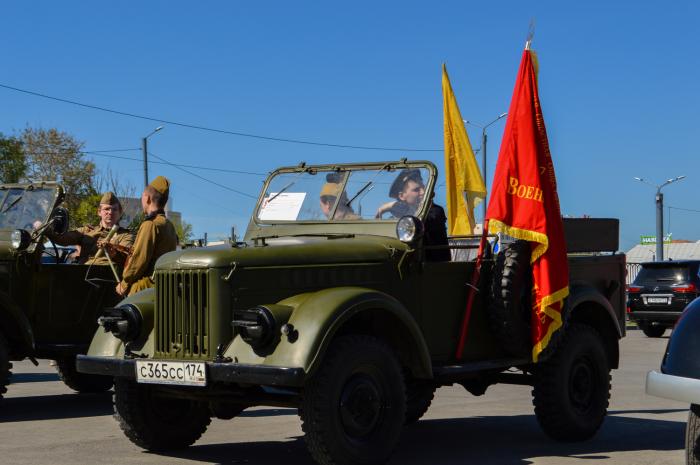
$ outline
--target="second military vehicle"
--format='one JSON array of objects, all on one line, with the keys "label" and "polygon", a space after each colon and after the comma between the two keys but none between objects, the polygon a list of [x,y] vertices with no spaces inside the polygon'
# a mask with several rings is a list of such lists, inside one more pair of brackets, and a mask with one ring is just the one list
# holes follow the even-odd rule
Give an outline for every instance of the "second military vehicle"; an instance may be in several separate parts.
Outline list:
[{"label": "second military vehicle", "polygon": [[586,221],[581,228],[569,227],[570,287],[561,339],[547,358],[533,365],[529,343],[530,245],[520,241],[501,245],[499,253],[485,259],[462,358],[455,357],[474,261],[474,238],[446,239],[442,211],[430,206],[438,172],[430,161],[398,162],[292,167],[278,169],[267,179],[243,241],[216,248],[189,249],[163,255],[155,266],[155,288],[130,296],[114,308],[106,309],[87,355],[77,358],[80,372],[115,376],[115,415],[128,439],[143,448],[156,451],[189,446],[206,430],[211,417],[231,419],[248,407],[262,405],[297,407],[310,454],[321,464],[382,463],[389,459],[405,424],[417,421],[427,411],[437,387],[457,383],[474,395],[482,395],[492,383],[532,384],[536,417],[546,433],[554,439],[568,441],[585,440],[597,432],[606,414],[610,392],[610,370],[619,366],[619,339],[625,335],[624,255],[617,253],[617,221]]},{"label": "second military vehicle", "polygon": [[75,368],[75,355],[86,352],[96,328],[100,307],[116,304],[118,297],[114,290],[114,279],[108,266],[93,266],[88,277],[88,265],[67,264],[69,249],[57,247],[47,239],[47,233],[61,235],[68,228],[68,212],[60,205],[64,197],[63,187],[53,182],[0,185],[0,401],[10,382],[12,361],[44,359],[55,360],[60,378],[71,388],[79,392],[99,392],[112,388],[112,378],[78,373]]}]

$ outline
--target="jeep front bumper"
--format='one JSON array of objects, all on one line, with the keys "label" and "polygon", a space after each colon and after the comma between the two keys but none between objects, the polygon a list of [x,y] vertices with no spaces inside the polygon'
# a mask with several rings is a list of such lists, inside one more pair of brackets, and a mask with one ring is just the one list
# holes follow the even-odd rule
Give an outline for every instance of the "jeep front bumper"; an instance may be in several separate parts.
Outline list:
[{"label": "jeep front bumper", "polygon": [[[298,387],[303,385],[306,374],[302,368],[294,367],[275,367],[260,365],[251,365],[232,363],[206,362],[208,381],[226,384],[245,384]],[[82,373],[119,377],[136,380],[136,364],[134,359],[124,359],[78,355],[76,363],[77,370]]]},{"label": "jeep front bumper", "polygon": [[647,375],[646,382],[646,393],[655,396],[685,402],[692,404],[700,404],[700,380],[691,378],[670,375],[651,370]]}]

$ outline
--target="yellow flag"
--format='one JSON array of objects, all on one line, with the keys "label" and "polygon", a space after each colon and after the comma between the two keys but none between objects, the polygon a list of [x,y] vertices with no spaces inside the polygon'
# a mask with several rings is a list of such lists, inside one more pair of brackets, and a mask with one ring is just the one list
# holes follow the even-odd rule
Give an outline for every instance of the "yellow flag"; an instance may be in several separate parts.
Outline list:
[{"label": "yellow flag", "polygon": [[475,225],[474,210],[477,204],[485,198],[486,188],[475,158],[449,79],[445,65],[443,63],[442,83],[444,118],[445,180],[446,178],[448,229],[448,235],[464,235],[473,234]]}]

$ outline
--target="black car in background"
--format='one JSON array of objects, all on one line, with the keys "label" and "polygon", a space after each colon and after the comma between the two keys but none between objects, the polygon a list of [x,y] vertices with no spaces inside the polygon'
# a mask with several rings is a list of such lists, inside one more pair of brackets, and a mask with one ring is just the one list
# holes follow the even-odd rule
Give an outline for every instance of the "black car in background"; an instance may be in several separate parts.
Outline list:
[{"label": "black car in background", "polygon": [[628,286],[628,313],[631,320],[635,321],[648,337],[661,337],[667,328],[672,328],[685,307],[700,294],[700,277],[698,273],[700,265],[700,260],[680,260],[678,261],[651,262],[641,263],[641,268],[633,283]]}]

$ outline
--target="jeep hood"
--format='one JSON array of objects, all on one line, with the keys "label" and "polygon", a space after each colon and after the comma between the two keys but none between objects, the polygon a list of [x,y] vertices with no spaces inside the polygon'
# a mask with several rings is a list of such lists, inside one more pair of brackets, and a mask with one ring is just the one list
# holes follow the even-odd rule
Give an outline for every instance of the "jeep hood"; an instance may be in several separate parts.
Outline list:
[{"label": "jeep hood", "polygon": [[166,254],[159,259],[155,268],[160,270],[177,269],[210,268],[230,267],[235,261],[236,266],[251,267],[309,265],[347,263],[387,262],[394,254],[407,250],[407,245],[395,239],[377,236],[367,236],[335,238],[331,237],[291,237],[267,240],[265,245],[254,245],[249,243],[242,247],[221,246],[187,249]]}]

